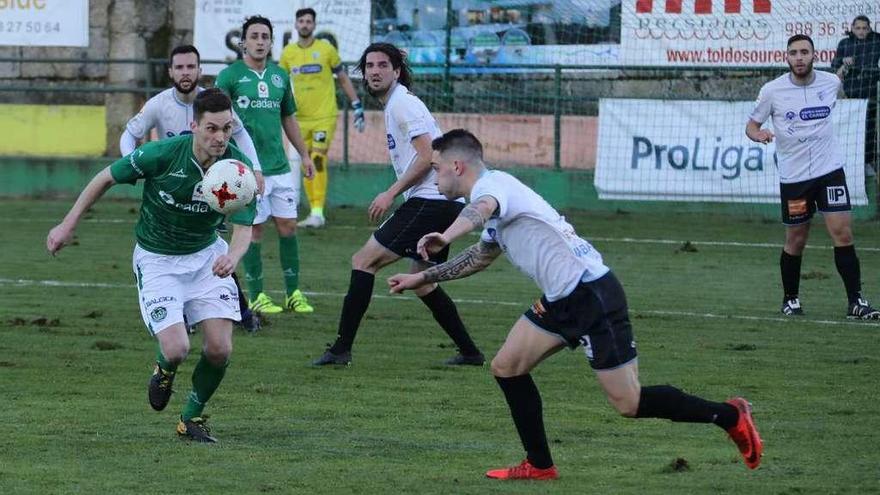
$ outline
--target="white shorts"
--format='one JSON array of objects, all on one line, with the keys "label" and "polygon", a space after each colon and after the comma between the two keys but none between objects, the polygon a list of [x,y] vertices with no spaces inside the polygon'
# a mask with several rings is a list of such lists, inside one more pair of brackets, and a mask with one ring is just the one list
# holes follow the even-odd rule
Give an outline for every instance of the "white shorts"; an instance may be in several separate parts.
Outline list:
[{"label": "white shorts", "polygon": [[297,209],[300,197],[300,190],[299,185],[292,172],[279,175],[265,176],[265,189],[257,204],[257,211],[253,224],[257,225],[266,222],[270,216],[288,219],[297,219]]},{"label": "white shorts", "polygon": [[185,255],[163,255],[150,252],[136,244],[133,256],[133,269],[137,278],[140,308],[143,320],[150,332],[154,335],[174,324],[184,322],[184,314],[188,323],[193,325],[207,319],[218,318],[240,321],[239,295],[232,277],[219,278],[212,273],[214,259],[228,252],[228,244],[219,236],[216,242],[198,252]]}]

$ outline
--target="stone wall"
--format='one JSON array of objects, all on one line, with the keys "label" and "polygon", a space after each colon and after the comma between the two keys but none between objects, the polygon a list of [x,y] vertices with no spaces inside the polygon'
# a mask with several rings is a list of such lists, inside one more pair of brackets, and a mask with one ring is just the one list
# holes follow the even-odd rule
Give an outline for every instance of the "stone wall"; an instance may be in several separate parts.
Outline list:
[{"label": "stone wall", "polygon": [[[166,0],[89,0],[89,47],[0,47],[0,57],[18,57],[34,59],[121,59],[144,60],[150,58],[165,58],[173,45],[192,42],[194,2]],[[107,154],[116,156],[119,136],[126,122],[142,105],[145,95],[134,92],[109,92],[97,89],[104,86],[115,87],[144,87],[148,78],[146,65],[137,63],[117,63],[111,64],[89,63],[33,62],[0,62],[0,86],[25,88],[29,91],[0,91],[0,103],[79,104],[107,105]],[[83,91],[54,91],[71,87],[83,88]],[[84,91],[93,87],[95,91]]]}]

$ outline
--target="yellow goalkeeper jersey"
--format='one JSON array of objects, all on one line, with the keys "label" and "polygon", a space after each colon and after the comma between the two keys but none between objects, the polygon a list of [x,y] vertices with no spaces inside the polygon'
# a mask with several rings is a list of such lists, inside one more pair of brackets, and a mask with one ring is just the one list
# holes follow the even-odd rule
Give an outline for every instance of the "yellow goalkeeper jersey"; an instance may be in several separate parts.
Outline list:
[{"label": "yellow goalkeeper jersey", "polygon": [[313,119],[329,117],[334,117],[338,114],[335,83],[333,74],[342,68],[341,60],[337,51],[328,41],[316,38],[310,47],[302,48],[295,42],[290,43],[284,47],[279,62],[279,66],[290,74],[297,111],[296,115],[298,119]]}]

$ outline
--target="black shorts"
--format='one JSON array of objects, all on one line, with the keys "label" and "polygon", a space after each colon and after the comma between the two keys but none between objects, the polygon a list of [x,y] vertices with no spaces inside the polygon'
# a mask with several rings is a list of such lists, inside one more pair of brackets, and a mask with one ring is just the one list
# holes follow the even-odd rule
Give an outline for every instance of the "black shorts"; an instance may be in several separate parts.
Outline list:
[{"label": "black shorts", "polygon": [[[374,238],[384,247],[402,257],[406,257],[421,261],[422,260],[416,251],[417,243],[424,235],[434,232],[444,232],[456,219],[465,205],[461,202],[442,200],[432,200],[421,198],[411,198],[406,201],[387,219],[379,227],[373,234]],[[439,263],[446,261],[449,251],[449,245],[429,258],[432,262]]]},{"label": "black shorts", "polygon": [[543,296],[523,315],[539,328],[551,333],[559,335],[572,349],[582,344],[592,369],[603,370],[613,369],[628,363],[637,357],[636,346],[629,318],[625,294],[621,285],[612,272],[608,273],[595,281],[580,283],[571,294],[559,300],[550,302]]},{"label": "black shorts", "polygon": [[842,168],[819,177],[796,183],[780,184],[780,192],[783,223],[787,225],[795,225],[809,222],[817,210],[823,212],[842,212],[851,210],[850,198],[844,171]]}]

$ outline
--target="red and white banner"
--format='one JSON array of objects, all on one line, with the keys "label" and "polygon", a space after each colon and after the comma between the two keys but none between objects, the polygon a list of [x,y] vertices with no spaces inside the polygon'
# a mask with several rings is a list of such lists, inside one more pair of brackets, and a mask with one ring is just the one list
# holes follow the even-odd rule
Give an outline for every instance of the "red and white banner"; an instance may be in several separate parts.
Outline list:
[{"label": "red and white banner", "polygon": [[829,67],[839,41],[845,37],[854,17],[863,14],[874,20],[880,13],[880,2],[864,0],[622,0],[621,63],[635,65],[708,66],[762,66],[783,64],[787,38],[796,34],[807,34],[814,40],[816,51],[816,67]]}]

